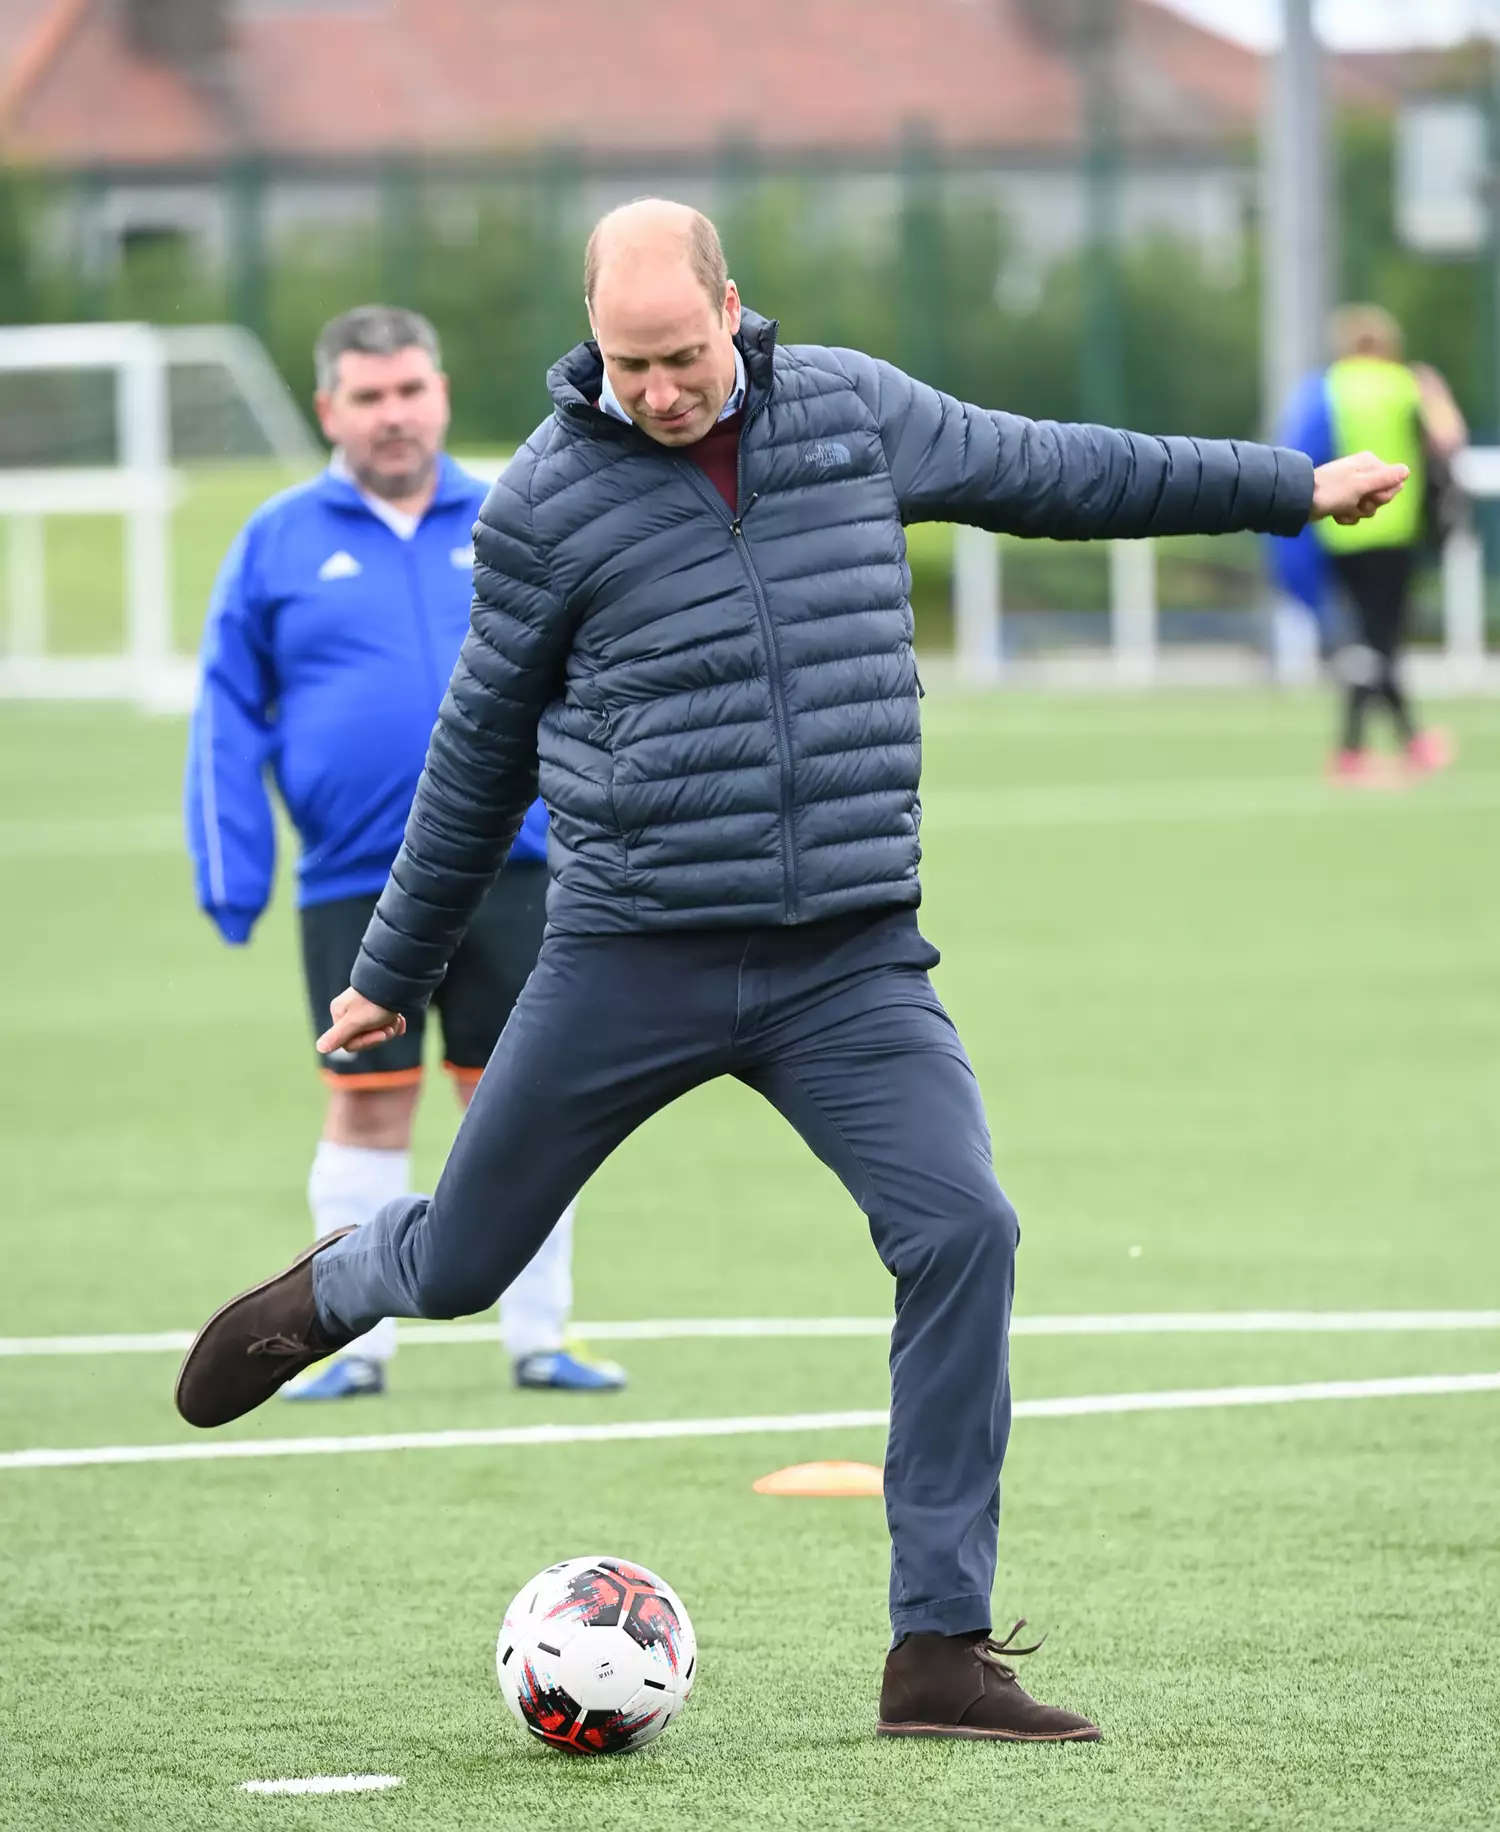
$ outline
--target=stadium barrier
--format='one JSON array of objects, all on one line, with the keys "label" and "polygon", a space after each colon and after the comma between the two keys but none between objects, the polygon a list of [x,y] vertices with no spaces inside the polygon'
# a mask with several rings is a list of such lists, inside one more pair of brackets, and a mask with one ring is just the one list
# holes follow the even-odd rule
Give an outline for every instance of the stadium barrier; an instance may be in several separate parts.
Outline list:
[{"label": "stadium barrier", "polygon": [[[1319,661],[1316,631],[1306,610],[1268,592],[1257,647],[1161,643],[1154,542],[1110,542],[1108,647],[1023,658],[1008,653],[1005,637],[1002,542],[982,529],[956,527],[952,579],[955,644],[950,671],[965,685],[1041,686],[1061,690],[1163,686],[1306,685],[1318,680]],[[1408,663],[1420,692],[1463,694],[1500,692],[1500,657],[1486,650],[1487,598],[1483,542],[1468,519],[1445,542],[1441,568],[1442,642],[1436,650],[1412,652]],[[1500,447],[1473,447],[1460,454],[1455,469],[1461,489],[1474,501],[1500,500]],[[943,666],[924,656],[924,667],[940,676]]]}]

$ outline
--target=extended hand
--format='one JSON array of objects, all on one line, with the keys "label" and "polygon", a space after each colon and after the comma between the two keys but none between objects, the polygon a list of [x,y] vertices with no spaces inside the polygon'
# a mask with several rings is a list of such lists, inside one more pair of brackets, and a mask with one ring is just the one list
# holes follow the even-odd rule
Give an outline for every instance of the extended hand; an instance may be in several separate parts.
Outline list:
[{"label": "extended hand", "polygon": [[405,1034],[406,1022],[402,1014],[381,1008],[350,987],[336,998],[330,1008],[333,1021],[330,1027],[317,1041],[317,1051],[326,1055],[341,1049],[358,1053]]},{"label": "extended hand", "polygon": [[1371,516],[1398,494],[1409,476],[1409,467],[1399,464],[1387,464],[1371,452],[1366,451],[1335,460],[1316,468],[1314,475],[1314,494],[1310,520],[1331,517],[1340,524],[1351,525]]}]

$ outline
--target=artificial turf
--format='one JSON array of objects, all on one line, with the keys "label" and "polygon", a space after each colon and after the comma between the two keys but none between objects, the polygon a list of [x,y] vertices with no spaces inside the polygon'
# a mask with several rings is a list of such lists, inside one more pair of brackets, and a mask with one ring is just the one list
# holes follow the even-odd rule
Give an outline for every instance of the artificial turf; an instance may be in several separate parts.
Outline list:
[{"label": "artificial turf", "polygon": [[[0,1473],[0,1827],[571,1827],[1488,1828],[1500,1821],[1500,1692],[1491,1647],[1500,1609],[1500,1399],[1483,1395],[1019,1422],[1007,1471],[997,1621],[1025,1614],[1051,1637],[1025,1674],[1040,1694],[1099,1715],[1103,1744],[1050,1750],[878,1743],[871,1734],[883,1641],[884,1533],[878,1502],[768,1500],[749,1483],[775,1464],[827,1455],[879,1459],[879,1431]],[[1395,798],[1342,799],[1317,781],[1328,711],[1315,701],[1244,696],[1065,701],[932,695],[927,702],[925,927],[946,955],[936,977],[986,1088],[1002,1176],[1022,1215],[1022,1313],[1481,1307],[1497,1302],[1500,710],[1482,703],[1444,708],[1465,750],[1458,772]],[[306,1237],[302,1182],[319,1115],[285,888],[250,951],[225,950],[193,909],[174,827],[182,725],[100,708],[7,708],[0,712],[0,934],[5,952],[7,1258],[0,1336],[180,1329]],[[634,1138],[583,1197],[576,1255],[582,1318],[883,1315],[890,1291],[853,1204],[750,1093],[720,1085],[679,1104]],[[663,1571],[695,1615],[702,1677],[684,1720],[641,1756],[584,1764],[529,1746],[503,1711],[490,1664],[501,1609],[525,1578],[557,1556],[613,1549]],[[632,1389],[579,1402],[513,1393],[494,1344],[404,1349],[389,1398],[327,1413],[275,1406],[232,1429],[240,1437],[879,1408],[883,1344],[861,1338],[620,1343]],[[1018,1339],[1019,1397],[1496,1369],[1496,1333]],[[175,1442],[171,1354],[0,1359],[0,1448]],[[372,1771],[405,1777],[391,1793],[293,1799],[244,1796],[245,1778]],[[452,1129],[450,1102],[435,1084],[421,1113],[418,1173],[430,1180]]]}]

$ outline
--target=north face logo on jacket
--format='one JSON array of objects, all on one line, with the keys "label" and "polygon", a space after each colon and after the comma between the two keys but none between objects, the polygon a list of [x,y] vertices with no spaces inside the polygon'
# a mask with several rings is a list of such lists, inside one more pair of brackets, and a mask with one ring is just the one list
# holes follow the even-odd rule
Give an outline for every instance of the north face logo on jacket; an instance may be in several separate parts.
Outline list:
[{"label": "north face logo on jacket", "polygon": [[818,443],[804,450],[802,461],[804,465],[811,466],[824,474],[851,463],[851,451],[847,444],[840,441],[827,441]]}]

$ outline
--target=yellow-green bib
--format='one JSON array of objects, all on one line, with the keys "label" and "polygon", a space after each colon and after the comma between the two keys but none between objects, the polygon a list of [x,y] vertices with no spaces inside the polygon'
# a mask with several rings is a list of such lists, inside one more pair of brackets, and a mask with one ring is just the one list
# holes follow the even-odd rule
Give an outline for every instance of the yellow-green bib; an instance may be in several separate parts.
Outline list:
[{"label": "yellow-green bib", "polygon": [[1401,493],[1369,519],[1347,527],[1326,518],[1315,525],[1325,547],[1335,553],[1414,545],[1422,536],[1425,483],[1425,462],[1421,431],[1420,391],[1414,374],[1403,364],[1373,357],[1352,357],[1334,362],[1327,371],[1326,382],[1334,448],[1339,457],[1370,449],[1386,462],[1406,464],[1412,473]]}]

